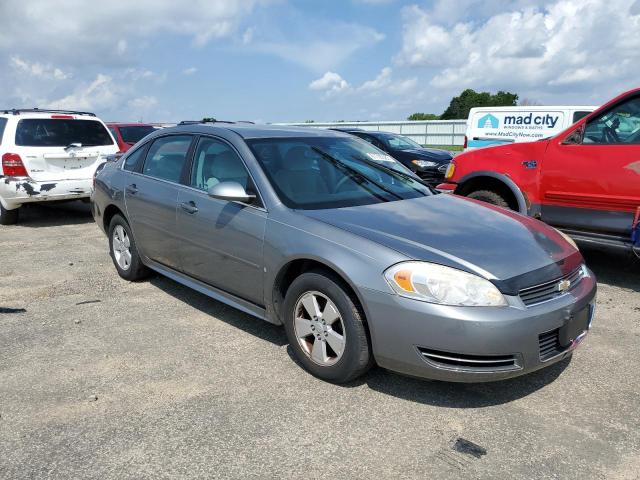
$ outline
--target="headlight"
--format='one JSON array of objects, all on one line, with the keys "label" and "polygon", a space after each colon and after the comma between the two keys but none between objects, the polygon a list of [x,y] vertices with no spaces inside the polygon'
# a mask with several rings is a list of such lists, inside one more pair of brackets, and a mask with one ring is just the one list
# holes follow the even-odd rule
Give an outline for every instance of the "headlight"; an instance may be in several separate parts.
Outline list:
[{"label": "headlight", "polygon": [[498,289],[489,281],[476,275],[441,265],[424,262],[404,262],[388,268],[384,274],[386,279],[395,292],[399,295],[410,298],[443,305],[470,306],[506,306],[507,302]]},{"label": "headlight", "polygon": [[421,168],[434,167],[438,165],[438,163],[433,161],[421,160],[416,159],[411,161],[416,166]]},{"label": "headlight", "polygon": [[579,249],[575,241],[569,236],[563,232],[557,229],[555,229],[565,240],[577,250],[579,250]]}]

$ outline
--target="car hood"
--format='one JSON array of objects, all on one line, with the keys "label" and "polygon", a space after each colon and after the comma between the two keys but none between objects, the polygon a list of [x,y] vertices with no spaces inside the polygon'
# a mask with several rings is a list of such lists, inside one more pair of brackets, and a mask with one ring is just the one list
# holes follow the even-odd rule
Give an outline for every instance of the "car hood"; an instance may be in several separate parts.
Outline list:
[{"label": "car hood", "polygon": [[452,159],[452,155],[448,151],[444,150],[424,148],[416,148],[414,149],[409,149],[400,151],[404,154],[413,158],[447,162]]},{"label": "car hood", "polygon": [[306,216],[360,236],[397,251],[411,259],[439,263],[472,272],[491,280],[500,287],[503,292],[516,294],[519,289],[554,279],[567,273],[578,267],[582,261],[580,253],[561,237],[558,231],[534,219],[503,209],[468,199],[441,194],[421,198],[362,206],[325,210],[312,210],[301,212]]}]

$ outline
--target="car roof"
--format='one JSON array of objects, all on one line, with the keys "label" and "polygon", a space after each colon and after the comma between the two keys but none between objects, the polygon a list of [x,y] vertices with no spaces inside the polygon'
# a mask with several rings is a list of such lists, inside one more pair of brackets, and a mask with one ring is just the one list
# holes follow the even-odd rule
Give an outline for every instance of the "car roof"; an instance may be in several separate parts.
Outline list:
[{"label": "car roof", "polygon": [[379,130],[371,131],[366,131],[362,130],[360,131],[354,131],[354,133],[362,133],[371,135],[375,137],[375,136],[396,135],[403,135],[398,133],[385,131],[377,131]]},{"label": "car roof", "polygon": [[203,123],[180,125],[163,129],[161,133],[182,132],[209,134],[223,131],[228,132],[233,132],[245,139],[301,137],[344,137],[346,134],[340,132],[317,128],[309,127],[295,127],[272,125],[265,125],[234,123]]},{"label": "car roof", "polygon": [[46,109],[33,108],[25,109],[13,109],[0,108],[0,115],[7,117],[23,118],[25,117],[29,118],[31,117],[40,118],[42,117],[51,118],[52,115],[97,118],[95,114],[91,112],[87,112],[68,110]]},{"label": "car roof", "polygon": [[139,123],[133,122],[129,123],[119,122],[107,122],[105,123],[107,126],[114,127],[118,127],[139,126],[144,126],[153,127],[153,125],[145,123]]}]

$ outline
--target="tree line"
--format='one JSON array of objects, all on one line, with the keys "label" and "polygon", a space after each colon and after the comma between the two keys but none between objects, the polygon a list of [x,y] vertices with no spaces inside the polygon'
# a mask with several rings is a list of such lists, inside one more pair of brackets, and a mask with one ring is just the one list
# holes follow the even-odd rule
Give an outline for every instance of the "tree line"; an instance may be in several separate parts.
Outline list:
[{"label": "tree line", "polygon": [[440,115],[429,113],[414,113],[407,118],[407,120],[438,120],[467,119],[470,108],[479,107],[514,106],[518,105],[518,94],[502,91],[492,94],[489,92],[477,92],[472,89],[466,89],[458,96],[452,98],[446,110]]}]

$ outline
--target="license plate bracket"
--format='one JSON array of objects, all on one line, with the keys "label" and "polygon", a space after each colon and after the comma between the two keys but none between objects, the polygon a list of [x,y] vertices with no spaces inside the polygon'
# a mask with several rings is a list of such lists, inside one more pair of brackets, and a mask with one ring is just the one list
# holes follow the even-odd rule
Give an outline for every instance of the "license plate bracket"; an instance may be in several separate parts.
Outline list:
[{"label": "license plate bracket", "polygon": [[572,342],[588,329],[591,315],[591,306],[589,305],[581,310],[573,314],[570,319],[559,331],[559,342],[561,346],[566,347],[572,344]]}]

